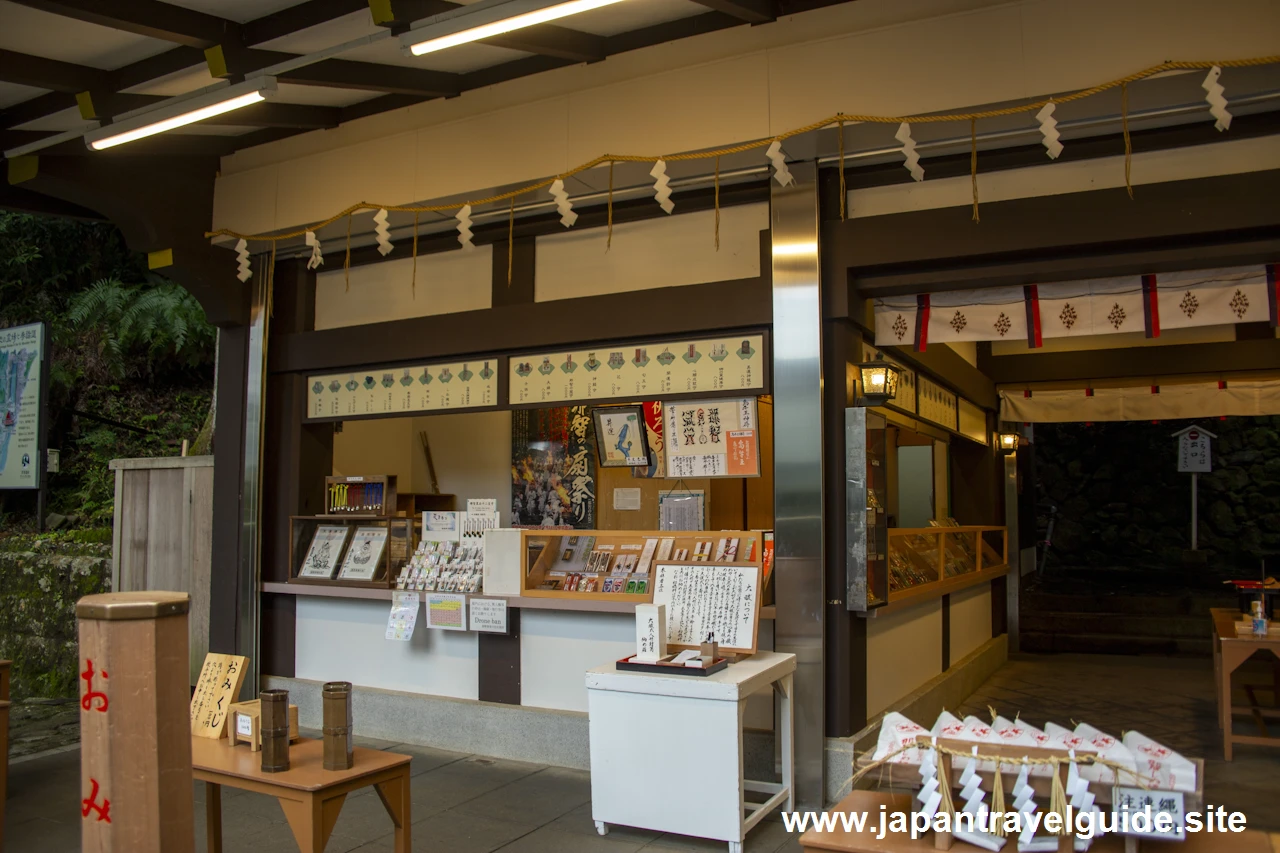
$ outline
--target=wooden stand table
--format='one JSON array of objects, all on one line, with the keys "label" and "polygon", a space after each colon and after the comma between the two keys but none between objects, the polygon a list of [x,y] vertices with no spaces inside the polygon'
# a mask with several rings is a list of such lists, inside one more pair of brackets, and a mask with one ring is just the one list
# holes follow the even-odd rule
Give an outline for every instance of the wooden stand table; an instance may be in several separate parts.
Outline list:
[{"label": "wooden stand table", "polygon": [[192,737],[192,763],[194,779],[206,782],[206,810],[209,853],[221,852],[221,789],[223,785],[277,797],[302,853],[322,853],[348,793],[370,785],[374,786],[395,827],[394,851],[408,853],[411,849],[410,756],[356,747],[353,766],[350,770],[332,771],[323,769],[323,741],[305,738],[290,746],[290,770],[265,774],[261,769],[261,753],[229,745],[227,740]]},{"label": "wooden stand table", "polygon": [[[599,833],[604,836],[610,823],[725,841],[731,853],[740,853],[746,833],[768,813],[785,803],[788,810],[794,808],[792,675],[796,668],[796,655],[762,651],[709,676],[672,676],[616,670],[614,663],[589,670],[586,676],[589,703],[592,815]],[[782,771],[782,783],[745,780],[743,762],[743,722],[747,697],[758,691],[776,689],[782,698],[778,724]],[[747,801],[747,792],[764,796],[763,801]]]},{"label": "wooden stand table", "polygon": [[[913,840],[908,834],[885,833],[884,839],[878,839],[881,806],[885,807],[887,816],[897,812],[912,812],[912,796],[908,794],[892,794],[869,791],[854,791],[835,807],[834,812],[866,812],[868,816],[864,831],[847,833],[842,830],[827,833],[810,830],[801,836],[800,843],[805,853],[935,853],[935,839],[931,832]],[[1271,853],[1271,845],[1267,834],[1254,829],[1238,833],[1188,833],[1185,842],[1142,839],[1141,851],[1176,853]],[[1124,853],[1127,849],[1125,836],[1107,835],[1094,840],[1089,853]],[[950,849],[951,853],[982,853],[983,849],[956,839]],[[1003,853],[1016,853],[1017,839],[1010,836],[1003,849]]]},{"label": "wooden stand table", "polygon": [[[1237,634],[1235,623],[1243,619],[1243,615],[1230,608],[1212,608],[1211,613],[1214,624],[1213,650],[1218,706],[1218,723],[1223,732],[1224,756],[1226,761],[1232,761],[1232,747],[1234,743],[1280,747],[1280,737],[1267,736],[1262,716],[1280,717],[1280,684],[1273,685],[1273,697],[1278,707],[1262,708],[1255,703],[1248,706],[1232,706],[1231,674],[1256,652],[1262,650],[1268,651],[1280,658],[1280,632],[1260,637],[1249,634]],[[1236,714],[1252,714],[1263,733],[1259,736],[1243,736],[1233,734],[1232,718]]]}]

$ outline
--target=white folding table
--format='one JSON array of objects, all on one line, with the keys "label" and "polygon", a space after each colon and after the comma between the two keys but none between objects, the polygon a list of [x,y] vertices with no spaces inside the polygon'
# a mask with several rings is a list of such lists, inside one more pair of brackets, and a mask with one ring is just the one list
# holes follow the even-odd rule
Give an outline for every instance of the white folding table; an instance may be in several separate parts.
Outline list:
[{"label": "white folding table", "polygon": [[[609,823],[729,842],[730,853],[740,853],[746,833],[765,816],[785,802],[787,809],[794,809],[792,673],[796,670],[796,655],[762,651],[709,676],[676,676],[619,671],[611,663],[586,672],[589,705],[592,811],[598,833],[606,835]],[[746,780],[743,761],[743,722],[748,696],[772,687],[782,698],[776,727],[781,749],[781,783]],[[747,792],[768,795],[764,802],[747,802]]]}]

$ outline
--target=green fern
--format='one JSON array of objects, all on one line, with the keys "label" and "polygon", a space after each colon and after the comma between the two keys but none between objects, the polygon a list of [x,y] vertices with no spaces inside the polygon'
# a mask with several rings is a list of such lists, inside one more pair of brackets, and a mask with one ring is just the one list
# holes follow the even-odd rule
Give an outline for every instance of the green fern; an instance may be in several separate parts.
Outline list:
[{"label": "green fern", "polygon": [[103,362],[112,376],[123,378],[128,372],[128,366],[140,357],[151,375],[163,368],[190,368],[206,362],[214,344],[217,332],[206,320],[202,307],[186,290],[171,282],[161,280],[139,285],[126,285],[115,279],[102,279],[72,298],[67,315],[68,323],[74,331],[92,339]]}]

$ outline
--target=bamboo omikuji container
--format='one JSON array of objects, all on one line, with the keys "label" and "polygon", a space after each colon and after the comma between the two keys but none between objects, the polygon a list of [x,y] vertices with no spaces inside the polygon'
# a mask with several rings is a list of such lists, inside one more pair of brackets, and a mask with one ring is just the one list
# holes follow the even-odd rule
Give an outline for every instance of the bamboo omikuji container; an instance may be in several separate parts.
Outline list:
[{"label": "bamboo omikuji container", "polygon": [[280,772],[289,770],[289,745],[288,691],[280,689],[261,690],[260,698],[261,768],[263,772]]},{"label": "bamboo omikuji container", "polygon": [[323,766],[325,770],[348,770],[353,766],[352,684],[348,682],[328,682],[323,685]]}]

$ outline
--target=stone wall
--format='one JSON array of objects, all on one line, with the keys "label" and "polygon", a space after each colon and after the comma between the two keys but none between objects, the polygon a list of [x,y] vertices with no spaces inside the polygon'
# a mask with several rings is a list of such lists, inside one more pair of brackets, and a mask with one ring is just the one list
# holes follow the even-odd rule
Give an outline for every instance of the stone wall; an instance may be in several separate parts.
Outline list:
[{"label": "stone wall", "polygon": [[[1182,551],[1190,546],[1190,475],[1177,472],[1175,432],[1194,423],[1190,421],[1163,421],[1156,423],[1040,424],[1033,431],[1038,498],[1056,504],[1059,511],[1049,565],[1165,568],[1181,563]],[[1199,548],[1207,552],[1210,567],[1226,575],[1253,577],[1258,574],[1260,558],[1268,558],[1268,574],[1280,576],[1280,420],[1280,416],[1199,421],[1200,425],[1219,436],[1213,443],[1213,473],[1199,475]]]},{"label": "stone wall", "polygon": [[106,531],[107,542],[84,540],[101,539],[93,530],[37,536],[17,535],[0,539],[0,659],[12,659],[13,697],[73,697],[78,695],[78,649],[75,604],[82,596],[111,590],[111,558],[110,531]]}]

